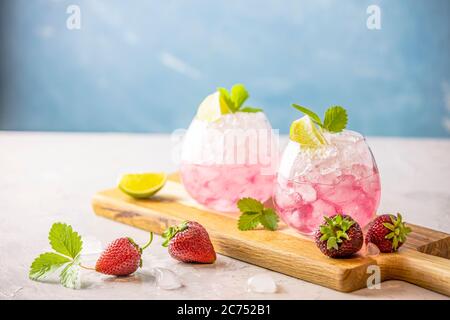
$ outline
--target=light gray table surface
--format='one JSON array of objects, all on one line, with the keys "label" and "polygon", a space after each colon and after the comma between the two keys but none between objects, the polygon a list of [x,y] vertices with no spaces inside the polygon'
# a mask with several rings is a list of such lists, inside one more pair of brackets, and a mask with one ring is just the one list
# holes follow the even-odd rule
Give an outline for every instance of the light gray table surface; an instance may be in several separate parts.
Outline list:
[{"label": "light gray table surface", "polygon": [[[173,172],[177,167],[171,160],[174,144],[169,135],[129,134],[0,132],[0,299],[227,299],[446,299],[447,297],[405,282],[389,281],[382,283],[381,289],[364,289],[351,293],[342,293],[219,255],[215,265],[190,265],[177,262],[169,257],[158,235],[144,257],[144,270],[129,278],[116,278],[98,275],[89,271],[83,271],[81,290],[65,289],[50,278],[50,283],[34,282],[28,279],[28,269],[35,256],[49,248],[47,237],[50,226],[56,221],[69,222],[92,246],[100,241],[104,245],[117,237],[129,236],[141,243],[146,242],[148,234],[144,231],[99,217],[94,215],[90,205],[91,197],[95,192],[115,185],[119,176],[125,172],[158,171]],[[450,233],[450,139],[413,139],[369,137],[368,141],[376,158],[381,175],[382,193],[379,213],[401,211],[407,221]],[[175,290],[165,290],[157,287],[155,279],[146,272],[150,268],[159,266],[171,269],[180,277],[183,287]],[[262,294],[246,292],[247,278],[260,273],[269,273],[277,283],[278,291],[273,294]]]}]

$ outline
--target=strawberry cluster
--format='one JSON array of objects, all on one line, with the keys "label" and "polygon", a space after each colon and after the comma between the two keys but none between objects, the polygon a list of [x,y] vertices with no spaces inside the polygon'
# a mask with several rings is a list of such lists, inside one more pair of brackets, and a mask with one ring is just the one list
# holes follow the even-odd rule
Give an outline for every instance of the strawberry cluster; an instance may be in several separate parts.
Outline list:
[{"label": "strawberry cluster", "polygon": [[[364,235],[358,223],[349,216],[340,214],[329,217],[324,217],[324,222],[315,233],[315,242],[323,254],[333,258],[343,258],[350,257],[361,249],[364,241]],[[401,214],[394,215],[386,214],[377,217],[370,224],[365,239],[366,244],[372,243],[377,246],[382,253],[389,253],[397,251],[403,244],[411,230],[402,220]]]}]

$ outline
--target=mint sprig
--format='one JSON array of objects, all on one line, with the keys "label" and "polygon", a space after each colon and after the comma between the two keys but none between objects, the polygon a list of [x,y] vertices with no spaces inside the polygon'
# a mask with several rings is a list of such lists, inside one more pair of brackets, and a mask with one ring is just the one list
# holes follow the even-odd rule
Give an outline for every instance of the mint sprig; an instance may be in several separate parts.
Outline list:
[{"label": "mint sprig", "polygon": [[292,104],[293,107],[310,117],[312,121],[324,129],[330,132],[336,133],[340,132],[346,128],[348,120],[347,111],[343,107],[339,106],[334,106],[330,107],[326,110],[323,122],[320,117],[314,112],[305,107],[296,104]]},{"label": "mint sprig", "polygon": [[234,84],[230,92],[225,88],[221,87],[217,88],[220,94],[220,99],[222,104],[225,105],[229,112],[230,113],[243,112],[254,113],[264,111],[261,109],[248,106],[243,107],[245,101],[249,98],[249,94],[244,85],[242,84]]},{"label": "mint sprig", "polygon": [[40,255],[32,262],[29,272],[29,279],[38,281],[42,280],[49,276],[52,273],[64,267],[60,274],[60,283],[64,286],[68,288],[78,289],[80,286],[80,274],[79,270],[80,264],[80,253],[82,249],[82,240],[78,233],[74,231],[71,226],[64,223],[54,223],[51,228],[49,234],[49,243],[55,252],[47,252]]},{"label": "mint sprig", "polygon": [[269,208],[264,208],[264,205],[259,201],[255,199],[247,197],[249,198],[243,198],[238,201],[237,205],[239,209],[242,213],[238,221],[238,230],[244,231],[256,229],[260,224],[266,229],[273,231],[277,229],[279,220],[277,215],[273,209]]}]

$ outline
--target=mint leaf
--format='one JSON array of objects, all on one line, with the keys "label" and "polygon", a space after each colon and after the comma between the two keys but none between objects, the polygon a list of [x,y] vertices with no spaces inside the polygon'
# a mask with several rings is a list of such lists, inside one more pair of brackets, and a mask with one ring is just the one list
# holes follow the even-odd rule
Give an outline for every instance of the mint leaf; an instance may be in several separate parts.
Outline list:
[{"label": "mint leaf", "polygon": [[78,289],[81,287],[80,266],[80,255],[77,255],[72,262],[68,263],[62,271],[60,275],[60,282],[64,287],[74,289]]},{"label": "mint leaf", "polygon": [[250,107],[248,106],[245,107],[239,110],[241,112],[254,113],[259,112],[263,112],[263,109]]},{"label": "mint leaf", "polygon": [[66,263],[72,261],[68,258],[60,255],[56,253],[48,252],[40,255],[34,260],[30,267],[29,274],[30,279],[35,280],[39,280],[46,277],[53,272]]},{"label": "mint leaf", "polygon": [[255,199],[247,197],[249,198],[243,198],[238,201],[237,205],[239,209],[242,213],[239,219],[238,224],[238,229],[242,231],[251,230],[257,228],[261,224],[264,228],[272,231],[277,229],[278,217],[274,210],[270,208],[264,208],[264,205],[259,201]]},{"label": "mint leaf", "polygon": [[261,213],[246,212],[241,215],[238,221],[238,229],[242,231],[245,231],[254,229],[259,225],[260,221]]},{"label": "mint leaf", "polygon": [[237,202],[237,206],[242,213],[247,213],[249,212],[254,213],[258,213],[263,212],[264,208],[263,204],[259,201],[255,199],[248,197],[247,198],[243,198],[241,199]]},{"label": "mint leaf", "polygon": [[323,126],[323,128],[331,132],[341,132],[346,127],[348,119],[346,110],[343,107],[339,106],[335,106],[328,108],[325,114]]},{"label": "mint leaf", "polygon": [[226,88],[217,88],[218,92],[219,90],[221,102],[228,108],[230,112],[236,112],[237,110],[234,103],[231,98],[230,94]]},{"label": "mint leaf", "polygon": [[322,122],[319,116],[315,113],[307,108],[296,104],[292,104],[293,107],[305,114],[309,116],[313,122],[314,122],[319,125],[322,126]]},{"label": "mint leaf", "polygon": [[265,228],[273,231],[277,229],[278,223],[278,217],[274,210],[270,208],[268,209],[264,209],[262,216],[261,214],[260,222]]},{"label": "mint leaf", "polygon": [[231,99],[234,103],[236,110],[239,110],[243,104],[248,98],[249,96],[248,92],[244,86],[243,84],[236,84],[232,87],[231,92]]},{"label": "mint leaf", "polygon": [[64,223],[54,223],[51,228],[49,235],[49,241],[52,248],[57,252],[72,258],[74,258],[81,252],[82,248],[82,242],[81,238],[77,232],[73,231],[71,226]]}]

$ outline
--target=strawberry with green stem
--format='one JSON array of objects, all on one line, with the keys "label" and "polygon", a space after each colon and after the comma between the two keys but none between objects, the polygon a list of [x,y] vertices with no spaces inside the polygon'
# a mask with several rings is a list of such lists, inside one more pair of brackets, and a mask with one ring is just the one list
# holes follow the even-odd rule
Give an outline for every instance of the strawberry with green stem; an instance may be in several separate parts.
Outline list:
[{"label": "strawberry with green stem", "polygon": [[411,230],[403,221],[402,215],[398,212],[397,217],[391,214],[386,214],[379,216],[373,221],[369,225],[365,240],[366,244],[371,243],[375,244],[379,248],[380,252],[387,253],[395,252],[406,242],[407,236],[411,231]]},{"label": "strawberry with green stem", "polygon": [[152,243],[153,237],[153,233],[150,233],[150,239],[145,245],[141,247],[135,243],[133,239],[126,237],[117,239],[108,245],[108,246],[103,252],[97,261],[95,268],[96,271],[107,275],[124,276],[132,274],[140,267],[142,267],[142,252]]},{"label": "strawberry with green stem", "polygon": [[216,254],[207,232],[202,225],[194,221],[185,221],[176,226],[171,226],[165,230],[162,235],[165,240],[162,245],[168,248],[169,253],[173,258],[182,262],[191,263],[214,263],[216,259]]},{"label": "strawberry with green stem", "polygon": [[338,214],[330,217],[324,216],[324,222],[315,233],[315,241],[320,250],[326,255],[333,258],[343,258],[348,257],[359,251],[363,245],[364,239],[362,231],[358,223],[349,216]]}]

